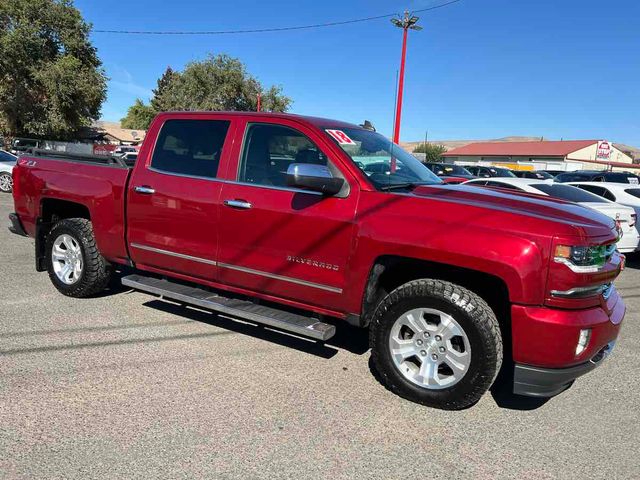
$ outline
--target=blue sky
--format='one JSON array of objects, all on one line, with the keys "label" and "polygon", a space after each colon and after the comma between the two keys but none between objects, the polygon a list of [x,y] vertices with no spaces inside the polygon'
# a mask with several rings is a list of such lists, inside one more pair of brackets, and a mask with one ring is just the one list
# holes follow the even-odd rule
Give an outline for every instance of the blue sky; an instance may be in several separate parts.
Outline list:
[{"label": "blue sky", "polygon": [[[427,129],[430,139],[478,139],[517,135],[543,136],[552,139],[600,138],[640,146],[640,4],[634,0],[528,0],[465,0],[421,15],[422,32],[410,32],[401,140],[422,140]],[[309,114],[356,122],[369,118],[382,133],[392,133],[395,81],[401,46],[401,32],[384,19],[351,25],[290,32],[210,36],[128,36],[95,33],[91,35],[110,78],[108,97],[102,111],[104,120],[119,120],[137,97],[147,100],[155,83],[168,64],[178,70],[191,60],[204,58],[209,53],[225,53],[240,58],[264,85],[279,84],[294,101],[292,113]],[[201,0],[166,2],[151,0],[97,2],[89,0],[76,0],[76,5],[96,29],[171,30],[209,30],[242,29],[310,24],[385,14],[435,5],[445,0],[259,1],[229,2]]]}]

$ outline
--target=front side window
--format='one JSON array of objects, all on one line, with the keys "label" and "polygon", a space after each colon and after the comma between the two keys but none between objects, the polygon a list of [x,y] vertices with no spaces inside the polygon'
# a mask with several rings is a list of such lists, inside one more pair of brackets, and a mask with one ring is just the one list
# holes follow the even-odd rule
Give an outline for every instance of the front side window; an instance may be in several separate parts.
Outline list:
[{"label": "front side window", "polygon": [[353,161],[357,166],[369,179],[376,188],[382,190],[393,188],[408,188],[413,185],[432,184],[441,184],[442,182],[434,173],[421,162],[385,137],[378,133],[369,130],[353,128],[343,128],[339,129],[326,129],[327,134]]},{"label": "front side window", "polygon": [[230,122],[221,120],[179,120],[167,120],[162,127],[152,156],[151,167],[156,170],[169,173],[208,178],[216,178],[221,155]]},{"label": "front side window", "polygon": [[291,128],[278,125],[266,124],[250,124],[247,130],[238,181],[268,186],[287,187],[287,169],[293,163],[314,164],[328,166],[327,156],[308,138],[300,132]]}]

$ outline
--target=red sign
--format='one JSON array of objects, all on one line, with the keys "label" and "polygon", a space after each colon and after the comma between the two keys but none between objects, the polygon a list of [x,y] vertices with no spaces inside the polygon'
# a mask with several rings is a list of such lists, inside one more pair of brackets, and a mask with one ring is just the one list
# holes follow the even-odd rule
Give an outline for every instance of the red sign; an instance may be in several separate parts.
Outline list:
[{"label": "red sign", "polygon": [[94,144],[93,147],[93,154],[96,155],[101,155],[108,156],[112,155],[115,150],[117,147],[117,145],[109,144]]},{"label": "red sign", "polygon": [[612,151],[612,145],[607,141],[599,141],[597,145],[597,149],[596,158],[598,160],[610,160]]}]

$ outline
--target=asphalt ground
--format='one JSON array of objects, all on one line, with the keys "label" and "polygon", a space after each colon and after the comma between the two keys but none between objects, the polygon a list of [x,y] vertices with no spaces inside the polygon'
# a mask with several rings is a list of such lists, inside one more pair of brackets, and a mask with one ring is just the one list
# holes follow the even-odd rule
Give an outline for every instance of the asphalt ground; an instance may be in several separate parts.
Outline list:
[{"label": "asphalt ground", "polygon": [[[487,394],[475,407],[459,412],[441,411],[415,405],[388,392],[370,373],[366,332],[340,325],[336,338],[323,345],[190,308],[185,308],[113,285],[102,297],[81,300],[64,297],[51,286],[47,274],[34,272],[33,240],[10,234],[4,226],[0,230],[0,472],[1,478],[385,478],[640,478],[640,366],[640,259],[632,259],[616,284],[629,308],[615,352],[599,368],[579,380],[569,391],[543,404],[505,395]],[[11,195],[0,195],[0,218],[3,226],[12,207]]]}]

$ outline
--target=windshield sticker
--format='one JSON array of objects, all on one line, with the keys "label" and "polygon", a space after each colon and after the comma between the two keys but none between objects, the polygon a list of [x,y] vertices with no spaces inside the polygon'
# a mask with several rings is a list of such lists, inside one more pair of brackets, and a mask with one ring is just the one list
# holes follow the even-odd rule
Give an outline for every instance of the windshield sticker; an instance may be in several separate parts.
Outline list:
[{"label": "windshield sticker", "polygon": [[356,145],[356,144],[347,134],[340,130],[332,130],[328,129],[327,132],[328,133],[341,145]]}]

